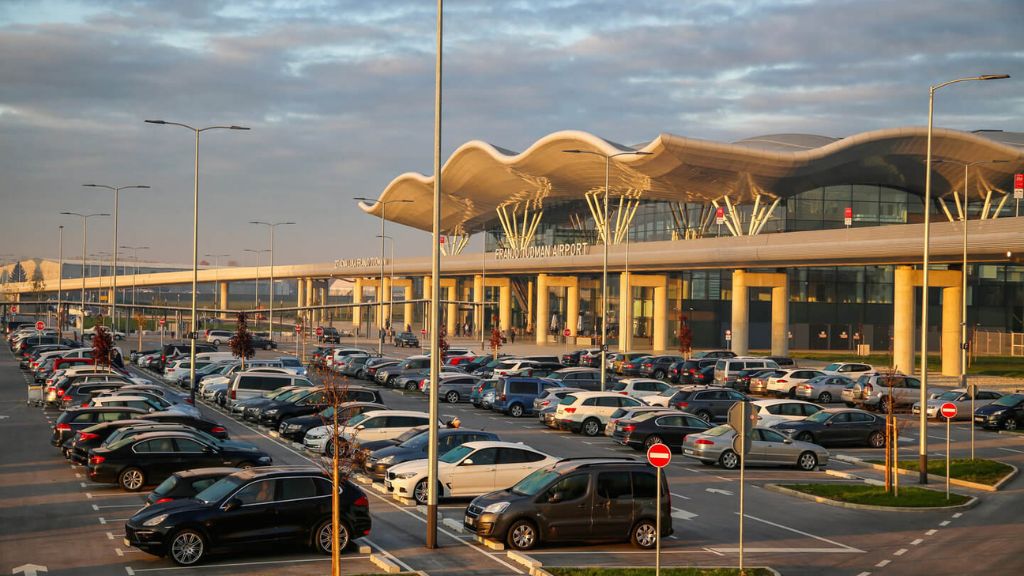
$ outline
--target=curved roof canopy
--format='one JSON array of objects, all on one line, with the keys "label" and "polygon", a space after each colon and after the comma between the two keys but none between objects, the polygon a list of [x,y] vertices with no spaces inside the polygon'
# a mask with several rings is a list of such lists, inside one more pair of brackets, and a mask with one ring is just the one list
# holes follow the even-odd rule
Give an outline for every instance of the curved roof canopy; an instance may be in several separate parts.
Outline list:
[{"label": "curved roof canopy", "polygon": [[[479,141],[470,141],[456,150],[442,168],[442,233],[474,232],[498,219],[495,210],[501,204],[529,201],[536,207],[549,200],[583,199],[585,192],[604,190],[605,160],[600,156],[635,150],[649,155],[623,155],[612,160],[610,187],[612,195],[625,194],[655,200],[706,203],[726,197],[734,204],[750,203],[757,195],[782,199],[821,186],[847,184],[877,184],[923,194],[927,132],[923,127],[904,127],[866,132],[839,139],[807,134],[783,134],[754,137],[729,144],[689,138],[663,133],[646,145],[629,148],[581,131],[558,131],[539,140],[520,154]],[[946,161],[936,165],[932,183],[934,196],[941,197],[963,189],[964,163],[1000,160],[1006,163],[977,165],[970,170],[969,190],[973,198],[991,191],[1011,192],[1013,173],[1024,171],[1024,134],[995,131],[964,132],[946,129],[933,130],[933,158]],[[433,177],[408,172],[395,178],[380,195],[382,201],[411,200],[388,207],[387,219],[426,231],[431,229]],[[363,211],[380,217],[380,204],[361,203]],[[591,151],[598,154],[568,154],[571,149]]]}]

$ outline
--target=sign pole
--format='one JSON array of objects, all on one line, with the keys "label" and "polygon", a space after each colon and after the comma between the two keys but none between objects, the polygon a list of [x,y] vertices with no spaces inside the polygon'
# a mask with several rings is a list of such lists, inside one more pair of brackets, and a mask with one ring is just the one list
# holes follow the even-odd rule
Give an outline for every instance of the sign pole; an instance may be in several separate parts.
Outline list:
[{"label": "sign pole", "polygon": [[958,410],[956,405],[950,402],[945,402],[939,408],[939,414],[946,419],[946,499],[949,500],[950,496],[950,472],[951,460],[950,437],[950,432],[951,420],[956,417]]},{"label": "sign pole", "polygon": [[655,576],[660,576],[660,563],[661,541],[661,467],[656,467],[656,480],[657,484],[656,493],[656,556]]},{"label": "sign pole", "polygon": [[947,502],[950,498],[950,463],[951,459],[950,444],[950,428],[951,418],[947,418],[946,421],[946,463],[946,496]]},{"label": "sign pole", "polygon": [[[746,450],[740,457],[740,476],[739,499],[739,572],[741,576],[744,574],[744,553],[743,538],[744,534],[743,530],[744,526],[744,485]],[[739,435],[741,439],[741,446],[745,446],[746,432],[746,419],[745,417],[740,420],[740,426]]]}]

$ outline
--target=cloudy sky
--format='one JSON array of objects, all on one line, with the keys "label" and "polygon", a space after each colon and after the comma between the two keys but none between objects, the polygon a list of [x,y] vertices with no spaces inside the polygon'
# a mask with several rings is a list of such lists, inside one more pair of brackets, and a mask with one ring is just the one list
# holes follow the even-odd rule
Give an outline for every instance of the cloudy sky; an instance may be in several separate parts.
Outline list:
[{"label": "cloudy sky", "polygon": [[[212,131],[202,139],[200,253],[225,253],[245,265],[255,261],[244,249],[268,246],[266,230],[246,223],[254,219],[294,220],[301,225],[279,229],[277,262],[311,262],[374,254],[378,222],[358,210],[352,196],[375,196],[399,173],[432,170],[435,1],[427,0],[0,0],[0,258],[57,255],[56,226],[66,224],[65,253],[80,254],[80,221],[57,215],[61,211],[112,211],[112,193],[80,187],[84,183],[151,185],[153,190],[121,193],[120,244],[150,246],[151,260],[190,262],[193,161],[192,134],[178,127],[145,125],[143,119],[157,118],[197,125],[242,124],[251,132]],[[580,129],[623,143],[643,143],[663,132],[726,141],[767,133],[804,132],[841,136],[865,130],[926,123],[928,86],[951,78],[982,73],[1010,73],[1015,80],[964,85],[943,92],[937,107],[937,125],[960,129],[996,128],[1024,131],[1024,7],[1019,0],[842,0],[817,2],[796,0],[448,0],[445,6],[444,147],[446,154],[468,140],[480,139],[517,151],[554,130]],[[427,254],[426,234],[392,225],[398,256]],[[90,252],[112,249],[111,223],[97,218],[90,227]]]}]

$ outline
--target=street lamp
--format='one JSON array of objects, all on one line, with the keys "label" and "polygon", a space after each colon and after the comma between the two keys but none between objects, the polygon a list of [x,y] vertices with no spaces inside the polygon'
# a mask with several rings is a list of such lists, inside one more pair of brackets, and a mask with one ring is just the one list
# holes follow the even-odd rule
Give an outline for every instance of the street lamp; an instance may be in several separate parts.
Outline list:
[{"label": "street lamp", "polygon": [[151,248],[147,246],[133,246],[123,245],[119,248],[131,250],[133,251],[133,257],[134,265],[133,272],[132,301],[133,313],[135,312],[136,298],[136,277],[138,273],[138,250],[147,250]]},{"label": "street lamp", "polygon": [[[1007,160],[983,160],[971,162],[961,162],[953,160],[935,159],[933,164],[956,164],[964,167],[963,202],[962,210],[960,215],[963,226],[962,255],[962,292],[961,353],[961,366],[959,380],[960,386],[967,390],[971,399],[971,414],[973,415],[975,407],[975,396],[976,390],[972,387],[968,387],[966,374],[968,341],[967,326],[967,310],[968,264],[967,260],[968,240],[968,202],[969,194],[968,190],[969,168],[976,165],[1007,163]],[[974,426],[971,426],[971,459],[974,460]]]},{"label": "street lamp", "polygon": [[127,189],[150,189],[149,185],[131,185],[115,187],[115,186],[96,184],[83,184],[82,187],[101,188],[114,191],[114,228],[113,241],[114,247],[112,261],[112,287],[111,318],[112,326],[115,333],[117,329],[116,315],[117,285],[118,223],[119,191]]},{"label": "street lamp", "polygon": [[[381,205],[381,232],[377,237],[381,238],[380,290],[378,300],[378,353],[382,355],[383,337],[382,331],[384,320],[383,309],[384,297],[385,255],[385,234],[386,208],[388,204],[403,203],[412,203],[412,200],[403,199],[386,201],[378,199],[373,199],[362,197],[357,197],[352,199],[362,202]],[[391,298],[389,293],[388,299],[390,302]]]},{"label": "street lamp", "polygon": [[242,251],[254,253],[256,254],[256,269],[255,292],[255,308],[259,310],[259,280],[260,254],[266,252],[270,252],[270,249],[251,249],[247,248]]},{"label": "street lamp", "polygon": [[[609,206],[610,165],[613,158],[628,155],[650,155],[650,152],[634,151],[625,151],[612,154],[606,154],[596,151],[577,149],[569,149],[562,152],[574,154],[587,154],[597,156],[605,159],[605,180],[603,204],[603,245],[602,288],[602,323],[600,369],[601,367],[601,391],[606,390],[607,346],[608,284],[608,248],[610,240],[610,233],[608,216]],[[620,321],[619,331],[620,335],[618,339],[622,340],[621,331],[632,328],[622,326]],[[620,310],[620,320],[622,315]]]},{"label": "street lamp", "polygon": [[63,325],[61,313],[62,299],[63,258],[63,225],[58,225],[59,233],[58,280],[57,307],[57,321],[58,337],[63,339]]},{"label": "street lamp", "polygon": [[980,81],[1006,79],[1010,76],[1003,74],[994,75],[990,74],[951,80],[930,87],[927,131],[925,192],[923,209],[924,217],[923,261],[923,286],[922,295],[920,391],[919,400],[921,408],[919,420],[919,484],[928,484],[927,449],[927,399],[928,395],[927,388],[928,325],[929,285],[930,209],[932,163],[932,143],[934,100],[935,92],[948,85],[968,81]]},{"label": "street lamp", "polygon": [[296,222],[278,222],[250,221],[251,224],[267,226],[270,231],[270,246],[269,250],[271,255],[269,291],[269,298],[270,302],[269,307],[268,325],[269,339],[273,341],[273,324],[274,292],[274,257],[275,235],[276,227],[284,225],[294,225]]},{"label": "street lamp", "polygon": [[85,289],[87,270],[87,223],[89,218],[96,217],[111,216],[107,213],[94,213],[86,214],[64,211],[59,214],[77,216],[82,219],[83,229],[83,248],[82,271],[81,306],[80,312],[81,316],[81,324],[79,327],[80,333],[84,338],[85,320],[85,301],[86,287]]},{"label": "street lamp", "polygon": [[145,120],[145,123],[164,125],[172,125],[182,127],[193,132],[195,137],[194,152],[194,195],[193,218],[193,261],[192,294],[190,335],[190,367],[189,371],[190,397],[194,405],[195,397],[195,363],[197,329],[196,324],[196,313],[198,270],[198,214],[199,192],[199,150],[200,134],[205,131],[218,129],[239,130],[249,130],[249,128],[235,125],[225,126],[211,126],[200,128],[196,128],[186,124],[161,120]]},{"label": "street lamp", "polygon": [[[382,238],[390,242],[390,276],[391,290],[395,289],[394,288],[394,239],[392,236],[384,236]],[[390,305],[388,311],[388,324],[393,326],[393,314],[394,306]],[[391,300],[391,294],[389,294],[389,304]],[[379,238],[383,236],[378,235],[375,237]]]}]

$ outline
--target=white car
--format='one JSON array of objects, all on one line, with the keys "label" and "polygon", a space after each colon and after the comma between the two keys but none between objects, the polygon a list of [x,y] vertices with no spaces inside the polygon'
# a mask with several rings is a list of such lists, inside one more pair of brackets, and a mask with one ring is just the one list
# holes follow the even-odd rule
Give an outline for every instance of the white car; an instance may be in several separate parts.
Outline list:
[{"label": "white car", "polygon": [[512,376],[529,376],[532,370],[540,366],[539,362],[523,359],[513,359],[500,362],[493,370],[493,378]]},{"label": "white car", "polygon": [[[536,470],[555,463],[560,459],[519,443],[496,441],[468,442],[450,450],[440,457],[438,463],[439,497],[471,497],[511,487]],[[387,489],[391,494],[413,499],[422,504],[427,503],[427,459],[404,462],[388,468],[385,483]]]},{"label": "white car", "polygon": [[852,363],[836,362],[824,367],[821,371],[827,374],[832,375],[845,376],[855,381],[860,376],[874,371],[874,368],[870,365],[862,363]]},{"label": "white car", "polygon": [[610,417],[617,409],[625,407],[633,407],[645,405],[643,401],[614,392],[580,392],[567,395],[559,402],[555,414],[555,420],[560,429],[583,433],[588,436],[597,436],[604,430]]},{"label": "white car", "polygon": [[123,395],[116,394],[108,396],[98,396],[93,398],[89,405],[107,407],[126,407],[139,408],[153,412],[171,411],[198,417],[200,413],[194,407],[186,404],[175,404],[162,398],[150,397],[139,395]]},{"label": "white car", "polygon": [[675,390],[675,387],[660,380],[649,378],[628,378],[619,381],[611,385],[609,389],[614,392],[641,399],[661,394],[669,390]]},{"label": "white car", "polygon": [[781,397],[795,397],[797,387],[807,381],[825,374],[821,371],[802,368],[780,370],[781,375],[769,377],[766,388],[766,394]]},{"label": "white car", "polygon": [[[124,332],[113,330],[108,327],[104,327],[108,332],[112,334],[114,340],[124,340],[126,336]],[[95,333],[95,326],[89,328],[82,331],[83,337],[87,336],[92,337]]]},{"label": "white car", "polygon": [[[338,435],[347,445],[373,441],[394,439],[413,427],[426,425],[430,422],[429,414],[425,412],[401,410],[376,410],[362,413],[349,419],[344,426],[338,426]],[[308,430],[302,443],[306,449],[318,454],[333,455],[332,426],[320,426]]]},{"label": "white car", "polygon": [[771,427],[779,423],[787,421],[802,420],[811,415],[822,410],[822,406],[801,400],[779,399],[781,400],[758,400],[750,403],[757,410],[758,421],[756,426]]}]

